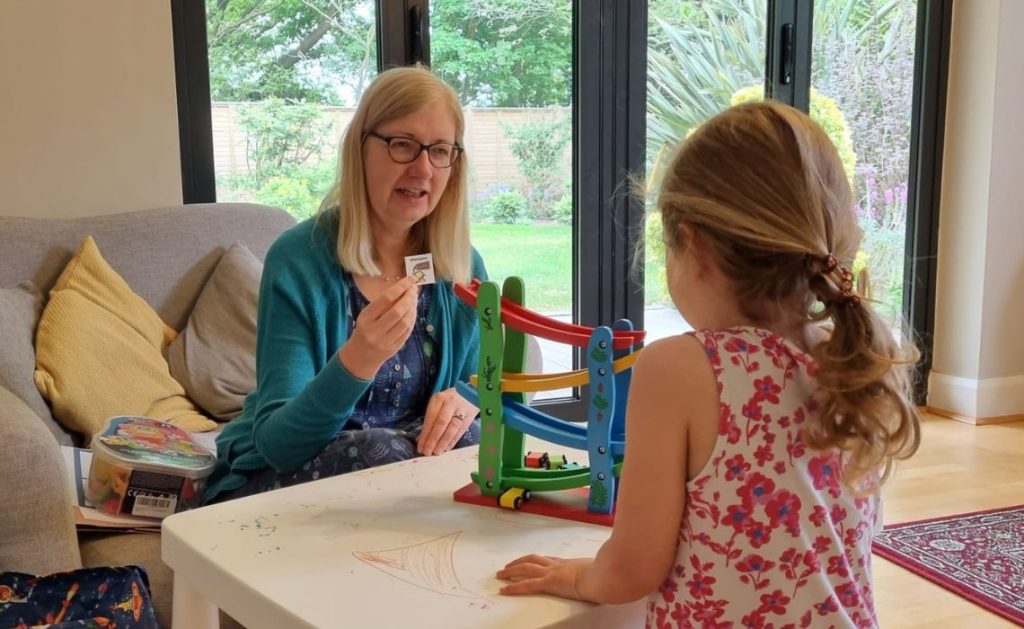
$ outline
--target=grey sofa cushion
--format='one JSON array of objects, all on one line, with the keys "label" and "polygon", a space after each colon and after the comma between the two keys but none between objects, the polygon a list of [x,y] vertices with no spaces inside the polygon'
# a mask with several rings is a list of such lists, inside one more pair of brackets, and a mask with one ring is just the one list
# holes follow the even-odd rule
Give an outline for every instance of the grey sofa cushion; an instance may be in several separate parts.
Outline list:
[{"label": "grey sofa cushion", "polygon": [[72,438],[54,421],[49,407],[38,391],[32,378],[35,368],[34,335],[42,308],[42,295],[28,281],[14,288],[0,288],[0,365],[0,385],[18,397],[37,415],[62,445],[72,445]]},{"label": "grey sofa cushion", "polygon": [[220,420],[229,420],[240,415],[245,396],[255,388],[256,310],[263,264],[241,243],[235,243],[226,251],[201,293],[184,329],[168,347],[167,358],[171,374],[183,387],[187,395],[209,414]]},{"label": "grey sofa cushion", "polygon": [[240,240],[261,260],[276,237],[294,223],[294,219],[281,209],[249,204],[196,204],[108,215],[62,220],[21,217],[0,217],[0,233],[3,246],[0,250],[0,287],[11,287],[29,279],[46,295],[85,235],[92,235],[106,259],[136,293],[155,309],[165,323],[177,331],[182,329],[199,294],[227,246]]}]

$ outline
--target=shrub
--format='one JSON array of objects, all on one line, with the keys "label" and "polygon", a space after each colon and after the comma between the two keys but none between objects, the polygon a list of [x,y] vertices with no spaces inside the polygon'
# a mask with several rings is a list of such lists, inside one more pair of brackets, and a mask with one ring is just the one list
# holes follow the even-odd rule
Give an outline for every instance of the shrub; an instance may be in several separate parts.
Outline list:
[{"label": "shrub", "polygon": [[510,149],[517,159],[520,171],[527,181],[526,192],[530,217],[537,220],[549,220],[553,218],[555,202],[565,183],[565,174],[562,166],[565,149],[571,137],[570,119],[563,115],[557,114],[549,116],[541,116],[517,125],[501,124],[505,135],[511,140]]},{"label": "shrub", "polygon": [[567,191],[554,205],[552,211],[552,217],[554,221],[560,224],[572,224],[573,214],[572,216],[573,202],[571,191]]},{"label": "shrub", "polygon": [[528,215],[527,202],[521,193],[514,189],[504,189],[493,194],[477,206],[477,214],[483,218],[492,222],[502,224],[515,224],[528,222]]},{"label": "shrub", "polygon": [[217,179],[219,198],[235,201],[259,203],[281,208],[297,219],[303,219],[313,215],[319,207],[321,201],[334,181],[334,165],[324,162],[311,168],[285,164],[277,174],[268,176],[261,181],[253,175],[230,176]]},{"label": "shrub", "polygon": [[287,166],[300,166],[308,161],[317,159],[331,126],[331,121],[324,116],[319,105],[310,103],[300,104],[289,103],[281,99],[270,99],[265,101],[241,105],[238,110],[239,123],[246,132],[246,139],[248,168],[257,185],[261,187],[272,177],[280,177]]}]

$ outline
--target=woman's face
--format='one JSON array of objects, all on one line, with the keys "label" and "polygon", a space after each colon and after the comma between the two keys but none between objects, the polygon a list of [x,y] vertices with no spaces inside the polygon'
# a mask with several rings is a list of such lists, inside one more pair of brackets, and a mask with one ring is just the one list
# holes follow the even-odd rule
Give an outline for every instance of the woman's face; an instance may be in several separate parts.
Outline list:
[{"label": "woman's face", "polygon": [[[397,163],[389,156],[387,142],[372,135],[366,137],[363,143],[365,182],[371,209],[371,220],[390,229],[397,228],[408,229],[433,211],[446,188],[452,169],[435,167],[428,159],[427,151],[423,151],[411,162],[403,164]],[[456,120],[442,102],[437,102],[404,117],[389,121],[372,130],[381,136],[409,138],[421,144],[432,144],[438,142],[455,143]]]}]

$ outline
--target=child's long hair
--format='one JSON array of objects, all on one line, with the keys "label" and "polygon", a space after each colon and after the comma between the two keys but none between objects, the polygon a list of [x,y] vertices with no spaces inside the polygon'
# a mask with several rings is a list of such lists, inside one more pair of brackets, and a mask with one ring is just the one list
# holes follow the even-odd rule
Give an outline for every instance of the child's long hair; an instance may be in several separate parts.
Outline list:
[{"label": "child's long hair", "polygon": [[683,143],[664,176],[658,201],[667,247],[676,250],[687,245],[681,237],[685,225],[696,232],[734,289],[742,313],[756,323],[763,321],[766,308],[797,307],[810,323],[831,320],[831,336],[811,350],[817,366],[816,377],[826,400],[816,423],[804,427],[804,440],[814,448],[838,447],[845,452],[844,481],[851,487],[873,486],[874,473],[882,469],[881,481],[888,477],[894,460],[910,457],[919,446],[919,421],[910,396],[910,374],[919,354],[911,342],[898,343],[890,329],[851,288],[849,271],[862,233],[855,220],[848,180],[834,145],[819,126],[799,110],[777,103],[767,101],[736,106],[707,121]]}]

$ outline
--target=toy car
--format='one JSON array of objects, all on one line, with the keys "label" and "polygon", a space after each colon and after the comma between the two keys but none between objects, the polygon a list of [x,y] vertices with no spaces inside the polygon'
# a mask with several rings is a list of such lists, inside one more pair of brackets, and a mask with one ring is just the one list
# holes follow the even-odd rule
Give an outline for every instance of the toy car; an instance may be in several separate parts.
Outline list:
[{"label": "toy car", "polygon": [[518,510],[521,508],[522,504],[529,500],[530,496],[530,492],[526,489],[513,487],[503,492],[498,498],[498,504],[504,508]]},{"label": "toy car", "polygon": [[548,470],[563,469],[568,464],[568,460],[566,454],[557,454],[553,455],[549,455],[546,466]]},{"label": "toy car", "polygon": [[530,451],[526,454],[524,463],[526,467],[533,468],[547,468],[549,459],[548,453],[544,452],[536,452]]}]

